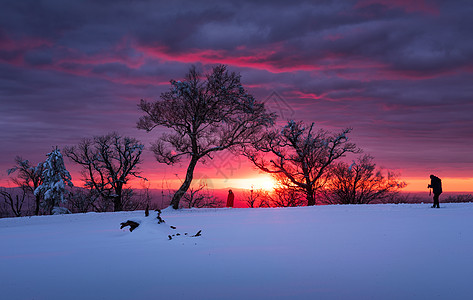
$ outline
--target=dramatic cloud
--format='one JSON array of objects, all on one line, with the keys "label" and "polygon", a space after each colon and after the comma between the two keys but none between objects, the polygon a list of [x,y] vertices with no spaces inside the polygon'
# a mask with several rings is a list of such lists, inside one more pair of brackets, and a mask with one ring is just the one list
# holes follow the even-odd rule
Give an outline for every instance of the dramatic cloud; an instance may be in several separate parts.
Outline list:
[{"label": "dramatic cloud", "polygon": [[[148,143],[154,136],[134,129],[139,115],[136,105],[141,98],[154,99],[167,89],[169,80],[181,78],[192,64],[206,71],[214,64],[222,63],[241,73],[246,86],[257,98],[264,100],[284,118],[302,119],[332,130],[353,126],[353,139],[367,152],[373,154],[380,165],[398,169],[406,176],[415,177],[435,172],[445,177],[473,177],[473,140],[473,119],[470,115],[473,110],[473,41],[471,37],[473,4],[468,1],[409,1],[405,0],[315,1],[123,1],[26,1],[3,2],[0,17],[0,169],[7,170],[17,154],[36,162],[42,160],[53,145],[63,146],[77,143],[80,138],[115,131],[138,137]],[[158,177],[162,173],[150,156],[145,170]],[[249,172],[242,167],[240,174]],[[3,173],[0,182],[8,177]]]}]

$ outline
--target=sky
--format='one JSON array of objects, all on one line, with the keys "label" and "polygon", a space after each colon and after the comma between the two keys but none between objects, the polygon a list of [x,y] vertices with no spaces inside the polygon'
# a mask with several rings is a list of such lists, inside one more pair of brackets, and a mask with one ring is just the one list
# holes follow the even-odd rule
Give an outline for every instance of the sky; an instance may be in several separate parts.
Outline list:
[{"label": "sky", "polygon": [[[114,131],[138,138],[147,146],[160,135],[160,129],[147,133],[135,127],[141,114],[137,107],[140,99],[155,100],[169,88],[170,79],[181,79],[192,64],[205,71],[215,64],[224,64],[241,75],[243,84],[252,94],[280,116],[279,124],[291,119],[304,121],[334,132],[352,127],[351,140],[374,158],[378,166],[398,172],[408,184],[407,190],[426,190],[429,174],[435,174],[444,180],[444,190],[473,191],[473,34],[473,1],[388,0],[316,1],[122,1],[0,0],[0,185],[8,185],[7,169],[13,166],[15,156],[19,155],[35,164],[44,160],[54,146],[62,147],[77,144],[81,139]],[[242,158],[223,153],[214,160],[196,168],[196,179],[207,179],[213,187],[247,187],[263,176]],[[185,165],[170,167],[156,162],[147,150],[140,171],[157,188],[183,179]],[[80,184],[81,177],[76,167],[66,159],[66,166],[72,171],[74,181]]]}]

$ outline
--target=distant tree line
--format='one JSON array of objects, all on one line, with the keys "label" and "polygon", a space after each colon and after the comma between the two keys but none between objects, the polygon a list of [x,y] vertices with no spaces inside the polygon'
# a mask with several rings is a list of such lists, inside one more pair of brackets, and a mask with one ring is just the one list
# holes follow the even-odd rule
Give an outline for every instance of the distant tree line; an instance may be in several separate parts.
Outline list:
[{"label": "distant tree line", "polygon": [[[373,156],[365,155],[350,139],[351,128],[344,129],[337,133],[332,133],[311,123],[289,119],[283,126],[276,125],[277,115],[266,110],[264,103],[257,100],[242,86],[240,74],[228,71],[226,66],[218,65],[205,75],[192,66],[182,81],[170,80],[170,89],[155,101],[141,100],[138,107],[143,114],[137,123],[137,128],[152,132],[156,127],[166,128],[165,133],[161,133],[150,148],[158,162],[170,165],[187,161],[187,169],[181,186],[170,194],[170,202],[173,208],[189,207],[219,207],[224,203],[215,198],[205,185],[193,186],[194,171],[199,162],[204,163],[214,158],[220,151],[230,151],[235,155],[244,155],[258,169],[273,176],[277,182],[277,187],[272,191],[251,189],[244,197],[249,207],[280,207],[328,204],[363,204],[394,201],[395,196],[406,185],[394,172],[376,167]],[[77,145],[64,147],[63,152],[66,157],[81,168],[83,187],[72,187],[71,176],[65,167],[61,150],[56,147],[48,154],[46,160],[35,165],[19,156],[15,158],[15,166],[8,170],[12,182],[17,188],[15,193],[5,188],[0,191],[1,200],[0,212],[9,210],[9,215],[20,216],[27,214],[38,215],[59,212],[115,211],[141,209],[150,204],[149,184],[143,184],[142,194],[138,196],[128,185],[130,180],[134,178],[147,182],[139,172],[144,146],[139,140],[113,132],[106,135],[83,138]],[[351,164],[347,162],[347,153],[354,157]],[[24,206],[26,202],[34,203],[26,210]],[[68,209],[60,210],[61,206]]]}]

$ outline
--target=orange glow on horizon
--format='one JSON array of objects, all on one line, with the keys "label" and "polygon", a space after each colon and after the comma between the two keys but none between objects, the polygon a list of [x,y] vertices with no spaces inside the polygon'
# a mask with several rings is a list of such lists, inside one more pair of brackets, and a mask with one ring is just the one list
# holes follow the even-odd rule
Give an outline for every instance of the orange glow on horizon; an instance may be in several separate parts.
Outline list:
[{"label": "orange glow on horizon", "polygon": [[[201,183],[206,184],[209,190],[233,188],[238,189],[262,189],[270,191],[275,187],[276,182],[269,174],[251,174],[246,178],[213,178],[206,176],[195,176],[192,186],[197,186]],[[444,192],[460,192],[473,193],[473,178],[467,178],[445,177],[440,176],[442,183]],[[408,184],[402,191],[405,192],[428,192],[427,186],[430,182],[429,176],[423,177],[402,177],[400,178]],[[149,178],[148,184],[151,189],[178,189],[182,181],[176,178],[168,179],[158,176]],[[142,189],[144,186],[141,180],[134,179],[129,182],[129,186],[136,189]],[[7,177],[5,178],[0,178],[0,187],[16,187]],[[77,175],[73,180],[74,186],[83,187],[83,182]]]},{"label": "orange glow on horizon", "polygon": [[232,187],[236,188],[245,189],[262,189],[268,191],[272,191],[275,187],[277,183],[276,182],[271,176],[267,175],[261,175],[261,176],[250,178],[233,179],[232,182]]},{"label": "orange glow on horizon", "polygon": [[[212,178],[205,176],[195,176],[193,181],[190,187],[196,187],[202,184],[206,185],[208,190],[219,189],[226,189],[230,188],[239,189],[262,189],[268,191],[272,191],[277,183],[270,175],[264,174],[255,174],[257,175],[245,178]],[[171,179],[155,178],[149,178],[150,188],[153,189],[178,189],[183,182],[179,179],[175,178]],[[138,189],[142,188],[141,181],[134,180],[130,182],[130,186]]]},{"label": "orange glow on horizon", "polygon": [[[442,183],[442,187],[444,192],[467,192],[471,193],[473,190],[473,178],[463,178],[441,177]],[[413,192],[428,191],[427,185],[430,184],[430,179],[427,175],[425,178],[402,178],[408,185],[401,191],[408,192]]]}]

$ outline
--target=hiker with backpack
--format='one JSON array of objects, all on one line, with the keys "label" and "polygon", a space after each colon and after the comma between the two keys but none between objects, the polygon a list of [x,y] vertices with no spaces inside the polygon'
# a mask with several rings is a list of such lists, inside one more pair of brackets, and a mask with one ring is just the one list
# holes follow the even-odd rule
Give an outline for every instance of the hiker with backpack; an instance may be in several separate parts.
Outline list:
[{"label": "hiker with backpack", "polygon": [[433,204],[432,208],[439,208],[439,197],[442,192],[442,186],[441,179],[433,175],[430,175],[431,183],[427,186],[432,189],[429,194],[430,196],[433,191],[434,196],[433,197]]}]

